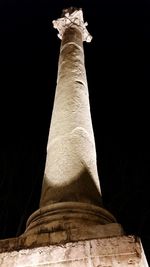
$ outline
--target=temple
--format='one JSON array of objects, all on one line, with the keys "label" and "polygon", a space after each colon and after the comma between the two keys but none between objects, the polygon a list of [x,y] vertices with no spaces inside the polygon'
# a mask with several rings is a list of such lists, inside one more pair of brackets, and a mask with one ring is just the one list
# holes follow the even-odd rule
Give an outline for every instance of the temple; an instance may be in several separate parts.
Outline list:
[{"label": "temple", "polygon": [[61,267],[96,266],[94,267],[107,266],[135,266],[144,267],[148,266],[141,243],[139,238],[134,236],[126,236],[121,225],[117,223],[116,219],[103,205],[99,178],[97,168],[95,141],[92,124],[87,80],[84,59],[84,52],[83,41],[90,42],[92,38],[87,29],[87,23],[84,22],[82,9],[70,8],[63,10],[61,18],[53,21],[54,28],[58,30],[58,36],[61,40],[59,59],[58,65],[57,84],[51,121],[47,146],[47,153],[39,209],[32,214],[28,219],[25,232],[19,237],[0,241],[0,266],[5,267],[46,266]]}]

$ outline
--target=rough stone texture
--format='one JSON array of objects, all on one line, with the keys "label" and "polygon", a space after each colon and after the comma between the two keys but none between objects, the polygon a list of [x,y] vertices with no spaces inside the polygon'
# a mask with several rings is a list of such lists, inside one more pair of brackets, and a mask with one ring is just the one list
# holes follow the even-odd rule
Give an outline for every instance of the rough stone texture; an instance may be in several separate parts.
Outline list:
[{"label": "rough stone texture", "polygon": [[80,27],[81,11],[78,20],[79,25],[71,22],[71,26],[67,28],[63,31],[58,70],[58,76],[56,92],[47,149],[47,157],[40,204],[40,209],[33,213],[30,217],[27,223],[27,228],[24,234],[17,238],[0,240],[0,267],[32,267],[30,266],[42,267],[115,267],[119,266],[124,267],[130,266],[139,267],[148,267],[141,245],[140,240],[132,236],[123,236],[123,231],[120,225],[116,223],[116,219],[106,210],[102,207],[100,185],[97,171],[95,143],[91,119],[88,91],[84,62],[83,43],[83,38],[88,38],[85,28]]},{"label": "rough stone texture", "polygon": [[[106,210],[101,207],[96,206],[88,203],[72,202],[62,202],[58,203],[52,204],[45,207],[41,208],[32,214],[28,220],[25,234],[50,233],[64,231],[66,232],[68,237],[69,237],[69,241],[74,241],[75,235],[71,233],[77,233],[76,240],[86,239],[92,238],[92,234],[93,232],[94,238],[101,237],[100,234],[101,233],[103,238],[111,235],[119,235],[123,233],[121,226],[116,221],[113,215]],[[103,227],[107,224],[110,224],[105,227]],[[107,234],[106,228],[109,232]],[[57,240],[56,238],[56,243],[58,243]],[[98,231],[94,230],[97,229]]]},{"label": "rough stone texture", "polygon": [[57,202],[74,201],[96,204],[97,205],[101,205],[101,200],[99,180],[97,170],[95,144],[90,111],[88,90],[84,60],[82,33],[75,25],[66,29],[63,35],[61,44],[58,68],[58,75],[54,105],[53,109],[48,142],[47,149],[47,155],[40,206],[41,207]]},{"label": "rough stone texture", "polygon": [[[86,74],[84,60],[83,41],[85,37],[85,29],[81,10],[76,12],[68,19],[69,14],[59,20],[58,27],[62,38],[58,66],[57,83],[49,135],[47,147],[47,153],[40,204],[40,208],[31,215],[27,223],[27,232],[34,234],[46,232],[47,233],[63,231],[70,232],[75,229],[76,233],[85,227],[86,231],[82,231],[82,236],[87,240],[91,234],[91,228],[109,223],[116,223],[116,219],[107,211],[103,208],[97,167],[95,143],[91,118],[89,98]],[[120,227],[116,224],[117,232],[120,232]],[[110,231],[107,232],[105,236],[110,236]],[[95,238],[100,237],[94,234]],[[63,20],[67,20],[66,25]],[[64,30],[60,30],[61,26]],[[74,241],[72,238],[70,241]]]},{"label": "rough stone texture", "polygon": [[37,248],[25,249],[17,251],[1,253],[0,256],[0,267],[32,267],[30,266],[38,267],[126,267],[130,266],[139,267],[148,267],[148,265],[144,255],[140,240],[132,236],[123,236],[121,237],[116,237],[104,239],[95,239],[87,241],[81,241],[59,245],[42,246]]},{"label": "rough stone texture", "polygon": [[71,225],[71,227],[67,228],[66,224],[63,230],[62,220],[58,228],[53,228],[50,233],[50,227],[46,228],[45,224],[43,227],[39,228],[36,225],[36,229],[40,230],[36,232],[37,231],[28,230],[23,234],[20,236],[16,238],[12,238],[8,239],[0,240],[0,253],[4,252],[17,250],[37,247],[49,245],[55,245],[53,244],[61,245],[69,242],[73,242],[93,239],[120,236],[124,234],[120,225],[115,223],[102,225],[98,224],[87,226],[87,224],[83,224],[80,228]]},{"label": "rough stone texture", "polygon": [[[93,227],[95,227],[95,219],[100,224],[112,223],[116,222],[115,218],[108,212],[102,208],[99,180],[97,171],[95,143],[91,119],[89,99],[86,75],[84,63],[84,59],[82,35],[81,31],[75,26],[65,30],[61,44],[58,72],[58,78],[55,97],[47,149],[47,153],[45,171],[43,182],[40,205],[40,209],[29,218],[27,225],[27,231],[34,228],[36,232],[41,232],[43,227],[46,229],[56,229],[68,227],[73,229],[75,228],[79,230],[83,227],[86,228],[90,221],[93,223]],[[57,207],[61,205],[61,208],[57,209]]]}]

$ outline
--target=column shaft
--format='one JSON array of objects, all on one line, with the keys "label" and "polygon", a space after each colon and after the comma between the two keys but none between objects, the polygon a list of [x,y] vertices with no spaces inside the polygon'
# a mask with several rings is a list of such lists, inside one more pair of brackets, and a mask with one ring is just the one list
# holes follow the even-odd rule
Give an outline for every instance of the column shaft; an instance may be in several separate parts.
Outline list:
[{"label": "column shaft", "polygon": [[53,110],[47,148],[47,156],[40,205],[42,207],[54,203],[68,201],[74,201],[85,202],[99,205],[101,201],[100,188],[96,162],[96,154],[94,137],[91,119],[89,99],[87,81],[84,60],[84,54],[82,36],[80,29],[75,26],[73,26],[66,29],[63,36],[61,44],[58,68],[58,76]]}]

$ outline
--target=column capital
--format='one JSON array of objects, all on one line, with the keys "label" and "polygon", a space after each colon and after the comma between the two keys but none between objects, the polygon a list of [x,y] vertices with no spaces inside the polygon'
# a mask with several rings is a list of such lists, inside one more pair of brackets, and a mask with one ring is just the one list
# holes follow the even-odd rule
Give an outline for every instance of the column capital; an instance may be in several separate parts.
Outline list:
[{"label": "column capital", "polygon": [[90,42],[91,42],[92,38],[92,37],[87,30],[86,27],[89,24],[86,22],[84,22],[82,9],[80,7],[79,9],[71,7],[72,8],[64,9],[62,13],[62,17],[52,21],[53,25],[53,27],[57,29],[59,33],[58,32],[58,36],[61,40],[62,38],[64,33],[67,28],[72,27],[74,26],[79,28],[82,33],[83,41]]}]

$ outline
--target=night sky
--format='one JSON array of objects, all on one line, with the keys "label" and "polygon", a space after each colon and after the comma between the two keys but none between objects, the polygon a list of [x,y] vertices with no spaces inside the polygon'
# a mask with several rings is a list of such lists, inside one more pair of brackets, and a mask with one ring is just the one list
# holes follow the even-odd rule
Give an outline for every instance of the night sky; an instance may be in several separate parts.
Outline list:
[{"label": "night sky", "polygon": [[150,12],[150,1],[117,0],[113,1],[87,0],[83,1],[59,0],[19,1],[11,0],[7,1],[0,0],[0,68],[0,109],[0,211],[0,239],[18,236],[24,232],[26,222],[30,214],[38,208],[41,186],[45,163],[47,141],[56,83],[60,41],[57,36],[57,32],[52,25],[52,20],[60,17],[63,8],[74,6],[83,8],[84,17],[88,24],[88,30],[93,37],[92,43],[84,43],[85,59],[89,90],[92,118],[96,144],[98,169],[102,190],[104,206],[115,215],[119,223],[121,223],[126,233],[140,236],[149,262],[150,262],[150,189],[149,183],[150,175],[150,141],[149,118],[150,56],[148,55],[150,47],[150,25],[148,21]]}]

